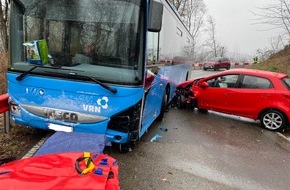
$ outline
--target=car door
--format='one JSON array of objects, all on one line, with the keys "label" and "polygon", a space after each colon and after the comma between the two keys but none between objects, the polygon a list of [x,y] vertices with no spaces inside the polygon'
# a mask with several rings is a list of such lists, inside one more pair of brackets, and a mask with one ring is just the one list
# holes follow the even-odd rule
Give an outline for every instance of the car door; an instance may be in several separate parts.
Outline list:
[{"label": "car door", "polygon": [[225,58],[221,58],[220,67],[224,68],[225,66],[226,68],[226,59]]},{"label": "car door", "polygon": [[228,100],[232,97],[229,97],[231,93],[231,88],[235,87],[238,76],[239,75],[234,75],[236,79],[235,81],[231,80],[230,79],[234,76],[230,75],[222,75],[206,80],[208,87],[201,87],[199,88],[198,101],[198,107],[206,109],[225,113],[229,113],[230,111],[228,104]]},{"label": "car door", "polygon": [[231,109],[231,113],[235,115],[238,115],[251,118],[255,118],[260,110],[272,99],[275,93],[275,91],[273,87],[273,85],[269,79],[261,77],[249,75],[244,75],[242,76],[241,77],[241,82],[240,87],[233,90],[231,96],[235,98],[230,98],[228,104],[229,102]]}]

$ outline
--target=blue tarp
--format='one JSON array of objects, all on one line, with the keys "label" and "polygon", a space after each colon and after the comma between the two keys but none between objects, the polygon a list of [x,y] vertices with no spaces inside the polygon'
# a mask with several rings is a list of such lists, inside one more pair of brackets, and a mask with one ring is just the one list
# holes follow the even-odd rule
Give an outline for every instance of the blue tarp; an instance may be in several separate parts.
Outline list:
[{"label": "blue tarp", "polygon": [[106,139],[105,135],[97,134],[84,133],[74,132],[69,133],[65,132],[56,132],[50,137],[45,142],[34,155],[35,156],[47,154],[57,153],[68,152],[83,152],[87,151],[88,152],[103,153],[105,146],[109,146],[110,144]]}]

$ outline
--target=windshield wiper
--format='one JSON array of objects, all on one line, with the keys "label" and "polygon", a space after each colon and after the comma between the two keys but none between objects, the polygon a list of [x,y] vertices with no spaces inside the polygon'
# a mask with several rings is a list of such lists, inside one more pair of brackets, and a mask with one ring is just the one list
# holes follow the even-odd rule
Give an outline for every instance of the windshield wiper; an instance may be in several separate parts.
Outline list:
[{"label": "windshield wiper", "polygon": [[24,77],[31,73],[31,72],[37,68],[41,68],[52,69],[56,69],[67,70],[71,71],[73,69],[67,69],[59,67],[46,67],[38,65],[35,66],[28,70],[24,72],[18,76],[16,78],[17,81],[21,81]]},{"label": "windshield wiper", "polygon": [[39,67],[42,67],[40,66],[35,66],[30,69],[24,72],[18,76],[16,78],[17,81],[21,81],[25,76],[29,74],[35,69]]},{"label": "windshield wiper", "polygon": [[85,78],[90,80],[98,84],[104,88],[105,89],[111,92],[111,93],[115,93],[113,94],[117,93],[117,89],[115,88],[113,88],[109,86],[106,84],[105,84],[94,78],[86,75],[78,75],[77,73],[71,72],[67,75],[70,76],[72,76],[76,78],[81,78],[79,79]]}]

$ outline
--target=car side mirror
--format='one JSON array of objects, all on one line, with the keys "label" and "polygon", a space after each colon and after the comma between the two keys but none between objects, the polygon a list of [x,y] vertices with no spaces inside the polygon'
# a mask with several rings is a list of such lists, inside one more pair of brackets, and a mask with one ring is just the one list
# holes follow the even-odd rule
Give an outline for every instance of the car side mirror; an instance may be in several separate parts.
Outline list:
[{"label": "car side mirror", "polygon": [[209,86],[210,85],[206,82],[204,81],[200,83],[200,87],[205,88]]}]

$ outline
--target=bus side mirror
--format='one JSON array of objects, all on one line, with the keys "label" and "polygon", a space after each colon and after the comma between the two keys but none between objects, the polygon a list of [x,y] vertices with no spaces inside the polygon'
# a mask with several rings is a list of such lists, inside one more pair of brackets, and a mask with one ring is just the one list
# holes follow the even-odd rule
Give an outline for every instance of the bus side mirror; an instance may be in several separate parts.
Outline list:
[{"label": "bus side mirror", "polygon": [[163,10],[163,4],[159,2],[153,1],[155,0],[150,0],[149,13],[148,27],[148,31],[153,32],[160,32],[162,26]]}]

